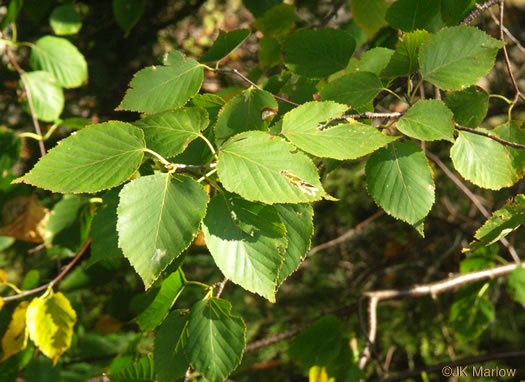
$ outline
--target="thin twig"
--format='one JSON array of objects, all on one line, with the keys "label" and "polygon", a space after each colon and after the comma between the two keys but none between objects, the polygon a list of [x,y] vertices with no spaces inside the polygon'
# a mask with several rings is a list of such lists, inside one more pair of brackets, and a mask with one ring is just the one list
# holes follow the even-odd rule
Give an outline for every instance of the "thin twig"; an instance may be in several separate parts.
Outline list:
[{"label": "thin twig", "polygon": [[460,125],[456,123],[455,126],[457,130],[465,131],[482,136],[489,138],[498,142],[504,145],[519,149],[521,149],[525,150],[525,145],[504,140],[489,133],[487,133],[474,129]]},{"label": "thin twig", "polygon": [[225,278],[223,281],[218,284],[218,289],[216,294],[216,298],[220,298],[224,290],[225,286],[229,280],[228,278]]},{"label": "thin twig", "polygon": [[419,297],[426,295],[430,295],[434,297],[443,292],[458,288],[458,287],[484,280],[507,275],[519,266],[524,267],[525,262],[517,263],[498,266],[480,271],[463,274],[459,274],[437,282],[421,285],[416,285],[407,289],[380,290],[362,293],[363,295],[370,298],[369,309],[369,330],[368,334],[369,342],[362,355],[359,361],[359,368],[364,369],[370,356],[377,330],[377,306],[380,301],[394,299]]},{"label": "thin twig", "polygon": [[279,334],[274,336],[259,340],[247,345],[244,351],[245,353],[253,351],[263,347],[269,346],[276,343],[295,336],[309,326],[310,324],[304,325],[299,327]]},{"label": "thin twig", "polygon": [[81,257],[84,254],[91,242],[91,239],[88,239],[80,250],[73,259],[51,282],[30,290],[27,290],[15,295],[4,297],[1,299],[5,302],[16,300],[41,291],[51,288],[61,280],[65,276]]},{"label": "thin twig", "polygon": [[[471,200],[474,205],[482,214],[486,219],[490,219],[491,215],[487,209],[482,205],[476,195],[474,195],[458,177],[453,173],[448,168],[440,159],[439,157],[427,151],[427,156],[438,165],[449,179],[451,179],[466,196]],[[500,238],[500,240],[503,245],[507,248],[511,256],[516,263],[520,263],[521,261],[515,249],[509,241],[504,237]]]},{"label": "thin twig", "polygon": [[384,214],[384,210],[380,210],[375,213],[346,232],[342,235],[336,238],[329,241],[316,246],[311,249],[307,254],[308,257],[322,250],[330,247],[335,246],[349,239],[358,233],[375,220]]},{"label": "thin twig", "polygon": [[[514,77],[511,67],[511,65],[506,45],[504,43],[503,48],[504,58],[507,69],[513,86],[516,93],[512,102],[512,106],[516,104],[519,98],[525,101],[525,99],[521,93]],[[499,0],[499,24],[500,40],[505,43],[503,27],[504,27],[503,21],[504,17],[504,0]]]},{"label": "thin twig", "polygon": [[345,3],[345,0],[340,0],[334,7],[330,13],[323,19],[320,25],[320,27],[325,27],[333,17],[335,17],[341,8]]},{"label": "thin twig", "polygon": [[[522,53],[525,53],[525,48],[515,36],[504,26],[502,28],[504,32],[507,36],[516,46]],[[501,26],[498,19],[492,10],[493,9],[489,9],[489,14],[494,22],[497,26]]]},{"label": "thin twig", "polygon": [[[10,62],[18,73],[22,82],[25,91],[30,112],[35,131],[38,136],[42,138],[42,134],[41,130],[36,114],[33,103],[32,98],[29,87],[24,77],[24,71],[19,65],[12,53],[9,45],[6,49],[7,55]],[[44,145],[43,140],[38,140],[38,143],[41,155],[42,156],[46,155],[46,150]]]},{"label": "thin twig", "polygon": [[446,367],[456,368],[455,367],[470,365],[483,363],[490,361],[512,358],[525,357],[525,351],[509,351],[511,352],[498,353],[466,358],[459,360],[437,364],[429,367],[413,370],[409,370],[381,380],[384,382],[391,382],[405,380],[414,377],[420,376],[423,372],[428,373],[439,373]]},{"label": "thin twig", "polygon": [[484,11],[490,7],[498,3],[501,0],[489,0],[484,3],[480,5],[475,9],[460,22],[460,25],[466,25],[470,24]]},{"label": "thin twig", "polygon": [[[232,69],[215,69],[216,72],[231,73],[235,74],[238,76],[246,82],[255,88],[259,90],[262,90],[259,86],[248,78],[243,74],[236,69]],[[284,98],[277,95],[272,95],[275,99],[285,103],[287,103],[294,106],[300,106],[300,105],[294,102]]]}]

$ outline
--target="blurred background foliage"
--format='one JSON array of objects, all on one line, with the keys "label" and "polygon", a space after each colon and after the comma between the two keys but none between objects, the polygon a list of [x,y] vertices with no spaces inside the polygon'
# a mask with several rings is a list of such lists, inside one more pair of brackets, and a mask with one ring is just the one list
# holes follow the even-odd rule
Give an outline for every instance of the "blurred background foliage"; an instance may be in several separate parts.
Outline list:
[{"label": "blurred background foliage", "polygon": [[[365,302],[358,298],[363,291],[405,287],[443,279],[459,270],[465,255],[461,253],[485,219],[451,180],[435,166],[436,202],[426,222],[424,239],[411,227],[381,213],[365,189],[364,160],[343,163],[325,162],[322,172],[327,191],[340,201],[322,201],[315,205],[315,231],[312,247],[340,236],[376,213],[376,218],[343,243],[313,253],[279,291],[275,305],[230,283],[222,296],[232,302],[234,313],[243,317],[248,327],[247,343],[308,325],[329,314],[337,316],[342,326],[333,343],[342,339],[347,349],[362,349],[366,342],[361,328],[366,322]],[[68,37],[88,60],[89,82],[80,88],[67,90],[63,118],[82,118],[94,123],[115,119],[133,121],[137,114],[115,111],[133,74],[143,67],[158,63],[165,52],[175,49],[197,58],[214,42],[219,30],[254,29],[254,21],[279,0],[165,0],[143,1],[143,13],[131,29],[120,28],[109,0],[75,1],[82,25],[78,33]],[[0,379],[18,376],[28,382],[103,380],[102,373],[120,370],[142,356],[153,353],[153,333],[142,333],[133,319],[152,301],[158,287],[145,293],[141,282],[126,260],[114,259],[91,264],[87,257],[63,279],[58,288],[71,300],[79,318],[71,347],[59,361],[57,369],[31,346],[0,364]],[[458,341],[448,317],[456,293],[381,303],[378,312],[378,341],[367,373],[394,373],[477,355],[522,349],[525,342],[525,313],[522,305],[512,301],[504,291],[504,279],[495,279],[489,297],[496,308],[496,318],[482,335],[470,341]],[[0,182],[1,225],[5,226],[25,210],[24,225],[13,233],[0,237],[0,268],[6,270],[9,281],[26,290],[50,281],[79,249],[89,234],[94,208],[89,196],[72,196],[67,198],[23,185],[10,185],[11,180],[29,170],[38,158],[38,147],[34,140],[23,139],[19,161],[3,172]],[[256,31],[223,65],[243,72],[272,92],[284,95],[297,102],[313,100],[317,91],[314,83],[292,76],[279,65],[279,53],[271,39]],[[316,341],[298,337],[246,353],[239,368],[229,378],[235,381],[307,381],[309,360],[301,360],[293,346],[314,346]],[[0,69],[0,136],[9,128],[19,133],[33,130],[30,115],[21,108],[18,76],[3,54]],[[54,8],[67,2],[53,0],[26,0],[17,22],[19,41],[33,41],[52,32],[48,19]],[[327,25],[348,30],[358,41],[357,57],[372,47],[393,47],[398,33],[387,26],[370,37],[353,22],[345,5]],[[223,279],[205,248],[194,244],[184,257],[186,277],[212,284]],[[316,27],[339,1],[298,0],[285,2],[296,7],[297,18],[289,27]],[[207,72],[202,90],[222,94],[227,100],[247,85],[234,76]],[[509,197],[524,191],[524,181],[495,193],[467,185],[490,211],[500,208]],[[508,1],[505,25],[523,43],[525,39],[525,1]],[[492,93],[507,94],[512,92],[500,53],[495,68],[481,85]],[[480,252],[488,260],[479,267],[511,260],[505,247],[497,244]],[[510,43],[511,58],[522,89],[525,78],[525,53]],[[504,121],[505,106],[492,101],[486,124],[493,127]],[[201,297],[201,290],[189,288],[177,303],[177,308],[188,307]],[[520,368],[525,373],[523,358],[487,362],[484,366]],[[15,305],[7,304],[0,312],[0,334],[5,332]],[[487,14],[479,19],[480,28],[497,37],[497,27]],[[46,240],[46,225],[61,211],[59,227],[51,240]],[[61,125],[45,145],[49,148],[73,130]],[[525,250],[522,230],[508,236],[519,254]],[[432,149],[451,168],[446,145],[433,142]],[[398,111],[396,98],[388,95],[379,104],[384,110]],[[29,50],[16,50],[19,63],[27,63]],[[523,103],[514,109],[518,116],[525,117]],[[256,28],[272,28],[259,17]],[[280,113],[287,111],[288,104],[280,104]],[[437,375],[422,376],[428,380],[438,380]],[[33,239],[19,236],[31,231]],[[1,5],[0,11],[6,14],[6,4]],[[44,133],[51,126],[43,124]]]}]

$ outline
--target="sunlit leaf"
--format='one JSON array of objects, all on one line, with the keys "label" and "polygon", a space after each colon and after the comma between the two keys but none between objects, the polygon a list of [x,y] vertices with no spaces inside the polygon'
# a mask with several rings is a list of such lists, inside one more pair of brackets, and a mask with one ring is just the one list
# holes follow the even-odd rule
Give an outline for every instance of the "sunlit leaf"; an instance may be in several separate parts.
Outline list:
[{"label": "sunlit leaf", "polygon": [[[57,120],[64,108],[64,98],[63,91],[56,80],[53,75],[45,71],[36,71],[32,72],[24,72],[23,77],[29,91],[35,115],[37,119],[47,122],[51,122]],[[29,113],[31,113],[28,101],[24,101],[24,109]],[[22,81],[20,86],[23,86]]]},{"label": "sunlit leaf", "polygon": [[2,338],[2,350],[3,354],[0,362],[2,362],[13,355],[21,351],[27,346],[28,334],[28,330],[26,326],[26,314],[28,306],[28,301],[23,301],[15,308],[8,327]]},{"label": "sunlit leaf", "polygon": [[74,5],[68,4],[56,7],[51,14],[49,18],[50,23],[53,30],[57,35],[72,35],[78,33],[82,26],[82,22],[79,14],[76,10]]},{"label": "sunlit leaf", "polygon": [[443,140],[453,141],[453,137],[455,125],[452,120],[453,114],[442,101],[436,100],[420,100],[407,111],[396,124],[397,129],[404,134],[417,139],[426,141]]},{"label": "sunlit leaf", "polygon": [[525,304],[525,269],[520,266],[511,272],[507,279],[507,290],[510,296],[518,303]]},{"label": "sunlit leaf", "polygon": [[40,350],[45,355],[49,358],[56,364],[61,355],[70,347],[73,333],[73,327],[77,318],[76,314],[67,298],[60,292],[54,293],[49,290],[43,297],[33,299],[27,309],[26,320],[30,338]]}]

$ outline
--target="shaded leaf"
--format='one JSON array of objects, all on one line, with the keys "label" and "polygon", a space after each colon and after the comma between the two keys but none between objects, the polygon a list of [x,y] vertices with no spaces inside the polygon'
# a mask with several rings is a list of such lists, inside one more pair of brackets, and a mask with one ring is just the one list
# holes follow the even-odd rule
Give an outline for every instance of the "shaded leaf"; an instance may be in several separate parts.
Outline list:
[{"label": "shaded leaf", "polygon": [[[64,108],[64,96],[63,91],[53,76],[53,75],[45,71],[36,71],[32,72],[25,72],[23,76],[30,94],[36,118],[46,122],[52,122],[58,119]],[[31,112],[27,101],[24,101],[24,108],[29,114]],[[23,86],[22,81],[20,86]]]},{"label": "shaded leaf", "polygon": [[418,57],[420,48],[428,39],[431,35],[426,31],[422,31],[418,30],[410,33],[406,33],[403,35],[403,39],[396,44],[396,48],[388,64],[381,74],[381,77],[390,78],[401,76],[408,76],[416,72],[419,68],[419,61]]},{"label": "shaded leaf", "polygon": [[367,187],[369,192],[379,206],[383,208],[387,213],[412,225],[419,226],[430,210],[434,202],[434,182],[432,178],[432,170],[424,153],[418,145],[412,142],[394,142],[372,154],[368,160],[366,166]]},{"label": "shaded leaf", "polygon": [[116,374],[110,374],[111,382],[157,382],[158,378],[155,372],[153,359],[146,357],[142,357],[136,362],[130,365],[122,370]]},{"label": "shaded leaf", "polygon": [[36,243],[42,243],[45,230],[49,217],[49,210],[41,205],[38,201],[35,194],[31,196],[21,196],[11,199],[4,204],[3,209],[3,214],[2,219],[5,224],[0,230],[0,234],[12,237],[18,240],[26,241]]},{"label": "shaded leaf", "polygon": [[186,360],[183,349],[187,341],[188,331],[187,333],[188,316],[184,310],[173,310],[166,318],[157,331],[154,342],[154,362],[155,370],[159,377],[160,382],[172,382],[178,378],[182,378],[189,366],[189,362]]},{"label": "shaded leaf", "polygon": [[306,257],[307,252],[310,247],[312,234],[314,229],[313,222],[313,216],[314,212],[312,207],[308,204],[284,204],[280,205],[275,205],[278,214],[286,229],[286,233],[285,237],[288,244],[284,256],[284,260],[279,271],[277,282],[279,285],[294,272],[295,272]]},{"label": "shaded leaf", "polygon": [[117,221],[117,209],[119,201],[119,193],[122,188],[116,188],[108,191],[104,196],[102,205],[99,206],[93,219],[91,227],[91,256],[88,263],[91,265],[98,261],[122,257],[122,252],[118,246]]},{"label": "shaded leaf", "polygon": [[277,5],[282,4],[282,0],[243,0],[243,5],[252,13],[254,17],[258,17],[263,15],[265,11],[266,11]]},{"label": "shaded leaf", "polygon": [[203,230],[208,248],[221,272],[235,283],[274,302],[278,274],[284,259],[287,242],[285,236],[286,230],[275,207],[247,201],[232,195],[227,199],[222,196],[215,197],[210,204],[207,215],[203,221]]},{"label": "shaded leaf", "polygon": [[521,304],[525,304],[525,269],[520,266],[513,270],[510,274],[507,279],[507,291],[513,300]]},{"label": "shaded leaf", "polygon": [[433,23],[435,18],[440,18],[440,1],[430,0],[398,0],[387,10],[386,17],[386,21],[392,25],[392,26],[405,32],[410,32],[419,29],[428,29]]},{"label": "shaded leaf", "polygon": [[44,243],[52,243],[55,236],[62,231],[73,224],[77,218],[79,209],[81,205],[81,201],[77,196],[71,195],[66,195],[57,203],[56,203],[52,211],[50,212],[49,219],[46,225],[44,237]]},{"label": "shaded leaf", "polygon": [[279,4],[265,11],[263,15],[257,18],[254,24],[254,27],[261,31],[264,35],[271,36],[278,36],[286,33],[294,27],[295,23],[298,18],[294,6],[287,4]]},{"label": "shaded leaf", "polygon": [[3,173],[4,170],[10,170],[20,157],[22,142],[17,136],[14,130],[10,129],[0,129],[0,146],[2,149],[0,152],[0,173]]},{"label": "shaded leaf", "polygon": [[441,0],[441,15],[444,22],[449,25],[457,25],[460,21],[464,19],[475,4],[477,0]]},{"label": "shaded leaf", "polygon": [[137,23],[140,19],[144,11],[146,0],[113,0],[112,3],[113,13],[116,21],[123,31],[127,34]]},{"label": "shaded leaf", "polygon": [[442,101],[436,100],[420,100],[407,111],[396,124],[397,129],[404,134],[411,137],[425,141],[443,140],[454,141],[453,137],[455,126],[452,120],[453,114]]},{"label": "shaded leaf", "polygon": [[138,178],[125,185],[120,194],[120,201],[117,212],[118,216],[117,227],[119,235],[119,245],[126,257],[144,282],[147,290],[164,269],[189,246],[198,232],[200,222],[204,216],[208,200],[208,195],[201,185],[187,176],[172,176],[168,174],[159,174]]},{"label": "shaded leaf", "polygon": [[[495,128],[493,131],[496,136],[502,139],[519,144],[525,145],[525,130],[522,125],[523,121],[511,121]],[[518,174],[525,173],[525,150],[511,147],[506,145],[505,148],[508,152],[512,161],[513,168]]]},{"label": "shaded leaf", "polygon": [[448,94],[444,101],[447,106],[454,114],[454,119],[458,124],[472,128],[478,127],[485,117],[488,110],[488,100],[489,98],[487,92],[476,86],[472,86],[466,89]]},{"label": "shaded leaf", "polygon": [[296,31],[290,34],[284,42],[282,47],[285,65],[294,73],[308,77],[315,78],[319,78],[327,76],[346,67],[355,49],[355,40],[348,34],[341,30],[325,28],[326,29],[310,30],[305,29]]},{"label": "shaded leaf", "polygon": [[49,18],[50,24],[55,34],[60,35],[72,35],[78,33],[82,26],[82,22],[79,14],[73,5],[69,4],[56,7],[52,12]]},{"label": "shaded leaf", "polygon": [[203,109],[195,107],[188,107],[184,108],[160,113],[149,116],[134,122],[134,125],[141,128],[144,132],[147,147],[152,150],[165,157],[172,157],[184,151],[191,141],[197,138],[201,132],[208,126],[209,122],[208,113]]},{"label": "shaded leaf", "polygon": [[360,57],[359,66],[359,70],[362,72],[370,72],[379,75],[389,63],[391,58],[394,53],[394,50],[382,47],[376,47],[367,51]]},{"label": "shaded leaf", "polygon": [[385,0],[354,0],[350,3],[353,20],[370,36],[373,35],[385,24],[385,17],[388,6]]},{"label": "shaded leaf", "polygon": [[248,29],[239,29],[231,32],[225,32],[219,29],[219,34],[216,40],[212,46],[200,59],[201,63],[202,62],[220,61],[231,53],[241,45],[246,39],[249,36],[250,32]]},{"label": "shaded leaf", "polygon": [[153,301],[135,320],[143,331],[149,331],[160,325],[169,312],[171,308],[178,298],[184,287],[184,277],[181,269],[178,270],[169,275],[162,283],[160,290],[155,297]]},{"label": "shaded leaf", "polygon": [[26,314],[28,306],[28,301],[22,301],[15,309],[13,313],[8,327],[2,338],[2,357],[0,360],[1,363],[13,355],[18,353],[27,347],[28,334],[29,334],[26,324]]},{"label": "shaded leaf", "polygon": [[23,6],[23,0],[11,0],[9,3],[7,10],[7,14],[5,14],[3,19],[1,23],[0,24],[0,29],[2,30],[6,28],[11,22],[15,21],[19,13]]},{"label": "shaded leaf", "polygon": [[[455,143],[451,149],[450,154],[455,168],[465,179],[480,187],[496,190],[511,186],[521,178],[521,172],[518,172],[513,166],[513,162],[506,147],[499,143],[489,138],[468,132],[462,131],[458,131],[458,137]],[[479,131],[488,132],[484,129],[478,129]]]},{"label": "shaded leaf", "polygon": [[232,136],[243,131],[254,130],[266,130],[278,109],[278,104],[271,93],[251,87],[236,96],[226,103],[219,113],[217,122],[214,129],[216,142],[219,146]]},{"label": "shaded leaf", "polygon": [[15,181],[16,183],[23,182],[55,192],[70,193],[86,192],[91,193],[118,186],[130,178],[140,165],[143,158],[145,145],[142,131],[128,123],[112,121],[96,125],[92,125],[64,139],[46,155],[40,159],[30,172]]},{"label": "shaded leaf", "polygon": [[76,321],[76,314],[67,298],[60,292],[53,293],[50,289],[44,296],[32,300],[27,309],[26,320],[30,338],[45,356],[51,359],[55,365],[62,354],[70,347],[73,333],[73,327]]},{"label": "shaded leaf", "polygon": [[478,296],[479,288],[474,285],[470,288],[464,289],[456,294],[454,302],[451,306],[449,320],[452,327],[454,329],[455,337],[461,341],[466,342],[480,336],[494,319],[495,313],[493,304],[485,297]]},{"label": "shaded leaf", "polygon": [[183,105],[200,90],[203,80],[203,67],[196,61],[190,58],[186,58],[183,54],[177,51],[171,51],[162,66],[153,66],[143,69],[136,73],[124,98],[118,108],[120,110],[125,110],[142,112],[147,113],[157,113],[177,108]]},{"label": "shaded leaf", "polygon": [[384,88],[382,83],[374,73],[359,71],[353,73],[347,74],[331,82],[321,90],[320,94],[322,99],[328,100],[332,100],[346,104],[354,108],[360,107],[372,101]]},{"label": "shaded leaf", "polygon": [[222,382],[240,363],[245,345],[245,326],[241,318],[231,315],[231,305],[228,301],[212,297],[198,302],[192,306],[189,318],[189,336],[188,341],[184,349],[186,356],[193,368],[199,372],[210,382]]},{"label": "shaded leaf", "polygon": [[419,59],[423,79],[444,90],[457,89],[475,84],[479,79],[487,74],[493,66],[497,52],[504,43],[491,37],[484,32],[474,27],[462,25],[454,27],[445,28],[429,38],[420,50]]},{"label": "shaded leaf", "polygon": [[222,145],[219,152],[219,159],[217,165],[218,175],[223,185],[228,191],[237,193],[246,199],[270,204],[277,203],[298,203],[319,200],[325,195],[315,166],[309,158],[300,152],[294,152],[295,148],[283,140],[265,133],[256,131],[250,131],[235,135]]},{"label": "shaded leaf", "polygon": [[55,78],[60,86],[67,88],[72,88],[80,86],[87,82],[88,76],[87,64],[83,55],[79,52],[77,48],[66,39],[52,36],[44,36],[37,41],[32,47],[30,59],[30,64],[33,69],[46,71],[52,74]]}]

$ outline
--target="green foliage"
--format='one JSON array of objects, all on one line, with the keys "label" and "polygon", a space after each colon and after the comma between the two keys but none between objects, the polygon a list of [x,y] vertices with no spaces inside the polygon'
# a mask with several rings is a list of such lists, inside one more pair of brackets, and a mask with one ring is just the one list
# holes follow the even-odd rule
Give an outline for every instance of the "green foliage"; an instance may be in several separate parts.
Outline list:
[{"label": "green foliage", "polygon": [[[32,381],[87,380],[107,372],[113,382],[203,380],[211,382],[297,380],[354,382],[382,377],[374,366],[364,367],[369,349],[375,359],[389,359],[389,371],[402,372],[408,358],[415,369],[447,360],[451,348],[458,357],[485,352],[484,343],[522,344],[523,312],[500,303],[497,283],[473,284],[486,276],[471,277],[454,297],[436,297],[450,289],[448,275],[458,270],[465,275],[496,267],[509,260],[497,242],[502,239],[514,258],[525,248],[515,232],[525,221],[525,199],[520,190],[525,167],[525,141],[519,93],[489,74],[505,43],[493,37],[496,29],[458,25],[476,5],[473,0],[356,0],[329,5],[311,0],[290,5],[279,0],[243,1],[251,16],[237,3],[178,1],[114,0],[97,6],[51,0],[11,0],[2,23],[2,60],[10,64],[0,75],[10,96],[0,99],[3,114],[0,130],[0,327],[3,342],[0,375]],[[399,297],[432,293],[434,300],[380,306],[367,338],[362,335],[365,314],[357,314],[363,292],[381,289]],[[507,293],[519,304],[525,303],[525,271],[519,266],[507,276]],[[497,211],[484,222],[461,192]],[[462,178],[483,189],[472,192],[447,170],[451,163]],[[7,303],[24,297],[44,291],[44,295],[14,306]],[[466,259],[451,256],[471,240]],[[273,343],[296,335],[288,347]],[[56,36],[41,35],[49,23]],[[437,309],[450,311],[448,323]],[[191,21],[204,15],[203,26]],[[96,355],[101,363],[84,362]],[[371,299],[370,310],[382,299]],[[163,54],[163,64],[151,65]],[[60,281],[63,293],[53,291]],[[430,286],[407,289],[431,281]]]}]

